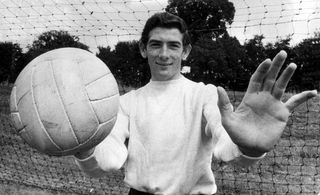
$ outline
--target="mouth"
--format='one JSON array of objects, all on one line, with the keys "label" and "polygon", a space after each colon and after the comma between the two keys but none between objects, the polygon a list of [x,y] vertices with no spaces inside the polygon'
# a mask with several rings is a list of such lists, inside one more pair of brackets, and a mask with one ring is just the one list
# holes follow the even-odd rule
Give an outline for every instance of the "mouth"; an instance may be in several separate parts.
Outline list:
[{"label": "mouth", "polygon": [[156,62],[157,65],[165,67],[167,66],[171,66],[173,64],[171,63],[162,63]]}]

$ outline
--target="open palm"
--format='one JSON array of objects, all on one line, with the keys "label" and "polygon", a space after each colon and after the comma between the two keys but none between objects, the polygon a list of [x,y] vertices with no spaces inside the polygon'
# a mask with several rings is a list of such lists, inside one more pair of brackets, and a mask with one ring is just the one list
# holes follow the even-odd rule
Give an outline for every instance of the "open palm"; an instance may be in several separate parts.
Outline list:
[{"label": "open palm", "polygon": [[270,151],[279,140],[286,125],[289,117],[294,108],[308,99],[313,97],[318,93],[315,91],[306,91],[291,97],[287,102],[283,103],[281,99],[285,91],[286,87],[296,68],[296,65],[292,63],[284,70],[278,79],[276,79],[279,72],[286,58],[286,53],[281,50],[272,61],[268,59],[261,63],[251,78],[247,91],[242,101],[235,111],[232,110],[232,107],[226,92],[223,88],[218,87],[219,101],[218,103],[222,119],[222,124],[235,144],[237,144],[243,153],[250,156],[259,156],[266,152]]}]

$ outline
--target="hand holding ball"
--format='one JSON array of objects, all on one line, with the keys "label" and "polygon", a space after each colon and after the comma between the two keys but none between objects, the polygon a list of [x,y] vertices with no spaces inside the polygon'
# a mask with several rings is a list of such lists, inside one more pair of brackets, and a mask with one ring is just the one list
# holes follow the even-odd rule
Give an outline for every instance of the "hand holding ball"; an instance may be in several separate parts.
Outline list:
[{"label": "hand holding ball", "polygon": [[116,81],[107,66],[93,54],[84,50],[73,48],[62,48],[47,52],[39,56],[29,63],[23,70],[18,77],[11,92],[10,105],[11,117],[15,127],[20,135],[29,145],[46,154],[59,156],[64,155],[71,155],[91,148],[95,146],[99,143],[109,134],[115,123],[119,105],[119,94]]}]

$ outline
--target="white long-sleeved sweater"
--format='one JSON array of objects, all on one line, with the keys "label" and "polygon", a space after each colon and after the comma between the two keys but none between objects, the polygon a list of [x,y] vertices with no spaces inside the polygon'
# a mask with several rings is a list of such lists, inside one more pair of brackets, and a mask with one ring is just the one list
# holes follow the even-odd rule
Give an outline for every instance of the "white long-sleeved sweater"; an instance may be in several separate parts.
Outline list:
[{"label": "white long-sleeved sweater", "polygon": [[[242,155],[237,146],[233,143],[221,124],[221,118],[217,104],[218,97],[216,87],[212,85],[205,85],[201,83],[195,83],[182,76],[178,79],[164,82],[151,81],[145,86],[121,96],[120,103],[120,109],[116,124],[109,136],[95,148],[93,155],[83,160],[77,159],[77,164],[90,175],[97,176],[108,170],[119,169],[123,166],[125,167],[125,182],[131,187],[141,191],[158,194],[214,194],[217,190],[213,173],[211,167],[212,155],[218,159],[226,161],[234,161],[244,166],[248,166],[262,158],[253,158]],[[129,137],[129,143],[126,148],[124,141]]]}]

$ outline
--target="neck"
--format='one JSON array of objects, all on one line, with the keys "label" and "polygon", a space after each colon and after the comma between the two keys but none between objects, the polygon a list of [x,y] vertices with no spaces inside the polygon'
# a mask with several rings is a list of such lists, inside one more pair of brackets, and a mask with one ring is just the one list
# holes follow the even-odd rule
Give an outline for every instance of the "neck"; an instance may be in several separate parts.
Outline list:
[{"label": "neck", "polygon": [[173,76],[169,78],[157,78],[153,76],[151,78],[152,81],[166,81],[177,80],[181,78],[182,77],[181,73],[178,74]]}]

